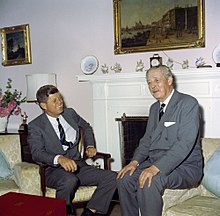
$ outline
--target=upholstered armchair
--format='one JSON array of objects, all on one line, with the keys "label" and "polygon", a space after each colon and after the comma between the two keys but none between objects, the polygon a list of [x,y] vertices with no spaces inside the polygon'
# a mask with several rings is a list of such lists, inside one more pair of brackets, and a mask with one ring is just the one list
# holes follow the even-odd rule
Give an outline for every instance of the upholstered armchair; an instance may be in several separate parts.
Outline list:
[{"label": "upholstered armchair", "polygon": [[[75,195],[75,197],[72,202],[73,202],[75,206],[76,204],[80,205],[90,200],[96,188],[96,186],[80,186],[77,191]],[[40,166],[41,184],[41,188],[43,196],[51,197],[55,197],[55,189],[50,188],[46,187],[45,180],[45,170],[47,167],[47,165],[43,164],[39,164]],[[97,161],[95,160],[100,159],[102,160],[104,169],[110,170],[110,166],[111,156],[110,154],[106,153],[97,152],[96,156],[92,158],[92,161]],[[84,131],[80,130],[81,135],[81,139],[79,147],[81,153],[85,160],[87,159],[87,157],[84,150],[84,145],[83,132]]]},{"label": "upholstered armchair", "polygon": [[[1,159],[0,164],[1,162],[0,185],[0,195],[10,192],[17,192],[21,193],[37,195],[41,195],[40,185],[39,166],[35,164],[26,162],[22,162],[21,157],[21,152],[20,139],[19,134],[0,134],[0,151]],[[10,175],[6,176],[7,175],[3,176],[3,173],[7,173],[9,169]],[[3,165],[7,163],[7,166]]]}]

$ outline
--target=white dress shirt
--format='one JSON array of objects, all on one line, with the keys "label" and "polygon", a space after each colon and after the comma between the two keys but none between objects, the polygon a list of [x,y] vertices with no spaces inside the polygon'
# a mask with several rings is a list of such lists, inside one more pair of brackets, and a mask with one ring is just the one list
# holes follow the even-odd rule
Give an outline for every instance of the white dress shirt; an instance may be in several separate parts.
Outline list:
[{"label": "white dress shirt", "polygon": [[[76,130],[70,126],[62,116],[61,114],[59,117],[59,120],[61,124],[64,129],[65,134],[66,138],[66,141],[74,143],[76,139]],[[57,122],[56,118],[50,116],[46,114],[46,115],[48,118],[58,137],[60,140],[60,134],[58,126],[58,122]],[[56,155],[54,158],[54,164],[58,164],[58,157],[61,155]],[[69,147],[64,145],[63,146],[61,142],[60,144],[62,145],[64,151],[66,151]]]}]

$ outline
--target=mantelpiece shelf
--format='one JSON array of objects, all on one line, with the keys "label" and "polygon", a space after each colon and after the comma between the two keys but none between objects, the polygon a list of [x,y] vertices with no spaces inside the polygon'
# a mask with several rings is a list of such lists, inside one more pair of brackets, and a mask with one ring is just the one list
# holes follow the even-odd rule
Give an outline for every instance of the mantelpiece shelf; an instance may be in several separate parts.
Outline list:
[{"label": "mantelpiece shelf", "polygon": [[[89,82],[87,81],[94,82],[117,82],[126,81],[130,79],[137,80],[141,80],[145,79],[145,72],[137,72],[125,73],[127,72],[115,73],[111,72],[107,74],[103,74],[83,75],[78,75],[77,78],[79,82]],[[184,78],[189,77],[189,79],[193,78],[197,78],[204,79],[208,77],[209,78],[213,78],[220,77],[220,68],[192,68],[188,69],[183,69],[173,70],[173,74],[178,78]]]}]

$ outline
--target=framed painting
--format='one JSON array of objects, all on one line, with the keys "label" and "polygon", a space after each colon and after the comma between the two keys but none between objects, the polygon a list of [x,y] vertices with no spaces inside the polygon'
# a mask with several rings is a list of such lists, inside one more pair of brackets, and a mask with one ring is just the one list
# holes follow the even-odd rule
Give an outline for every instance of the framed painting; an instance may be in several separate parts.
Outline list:
[{"label": "framed painting", "polygon": [[29,24],[24,24],[26,25],[21,25],[17,26],[7,27],[0,29],[2,38],[2,65],[4,66],[8,66],[26,64],[31,64],[32,61],[31,56],[30,39],[30,35]]},{"label": "framed painting", "polygon": [[143,52],[164,50],[186,48],[196,48],[205,46],[205,27],[204,0],[130,0],[113,0],[114,12],[114,54],[122,54],[138,52]]}]

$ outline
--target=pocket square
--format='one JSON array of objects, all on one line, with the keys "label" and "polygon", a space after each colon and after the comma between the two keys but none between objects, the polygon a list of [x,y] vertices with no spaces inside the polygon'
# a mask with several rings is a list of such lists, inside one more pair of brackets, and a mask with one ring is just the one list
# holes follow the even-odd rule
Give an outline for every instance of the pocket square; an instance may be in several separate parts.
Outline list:
[{"label": "pocket square", "polygon": [[164,122],[164,126],[167,127],[168,127],[175,124],[177,122]]}]

